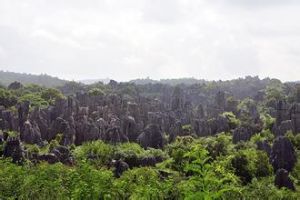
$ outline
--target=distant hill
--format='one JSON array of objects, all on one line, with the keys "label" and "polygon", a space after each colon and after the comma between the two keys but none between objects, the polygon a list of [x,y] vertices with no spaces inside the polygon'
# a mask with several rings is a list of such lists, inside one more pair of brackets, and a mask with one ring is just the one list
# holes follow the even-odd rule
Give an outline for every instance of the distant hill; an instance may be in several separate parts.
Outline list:
[{"label": "distant hill", "polygon": [[105,84],[109,83],[110,79],[108,78],[104,79],[93,79],[79,80],[78,82],[89,85],[92,84],[99,82],[101,82]]},{"label": "distant hill", "polygon": [[155,80],[148,78],[144,79],[139,79],[131,80],[130,82],[140,85],[150,84],[161,83],[159,84],[176,85],[181,84],[190,85],[202,83],[203,83],[207,82],[204,80],[192,78],[187,78],[169,79],[165,79]]},{"label": "distant hill", "polygon": [[55,87],[64,85],[67,81],[66,80],[58,79],[60,78],[50,76],[45,74],[37,75],[22,73],[9,72],[5,71],[0,71],[0,84],[6,86],[15,81],[21,82],[21,83],[25,85],[28,84],[36,84],[47,87]]},{"label": "distant hill", "polygon": [[[169,79],[165,79],[155,80],[148,78],[144,78],[146,79],[136,79],[128,81],[131,83],[134,83],[138,85],[154,84],[158,83],[172,85],[183,84],[190,85],[199,83],[203,83],[205,82],[204,80],[200,80],[193,78],[187,78]],[[78,82],[89,85],[99,82],[101,82],[105,84],[107,84],[109,83],[111,79],[107,78],[105,79],[93,79],[79,80]]]}]

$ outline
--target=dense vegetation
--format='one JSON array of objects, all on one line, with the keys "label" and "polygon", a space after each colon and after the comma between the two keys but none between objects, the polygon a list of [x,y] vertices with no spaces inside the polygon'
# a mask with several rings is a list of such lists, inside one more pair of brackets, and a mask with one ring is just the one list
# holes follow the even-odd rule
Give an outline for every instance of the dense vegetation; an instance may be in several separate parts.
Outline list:
[{"label": "dense vegetation", "polygon": [[[265,139],[261,134],[255,135],[251,141],[234,145],[229,134],[222,133],[214,137],[195,139],[188,137],[180,137],[174,142],[166,146],[164,150],[157,150],[151,149],[145,150],[135,143],[112,145],[99,141],[86,143],[81,146],[72,148],[76,162],[75,166],[67,166],[60,163],[54,164],[41,163],[35,164],[28,161],[21,165],[12,164],[10,159],[0,159],[0,199],[7,199],[136,199],[299,199],[299,194],[300,163],[298,162],[291,176],[297,184],[297,193],[286,189],[277,189],[274,185],[274,174],[265,152],[256,150],[254,140]],[[140,159],[144,157],[155,157],[160,156],[164,158],[163,162],[151,167],[135,167],[123,173],[120,178],[115,178],[113,174],[114,168],[110,166],[111,159],[117,159],[121,156],[123,160],[134,159]],[[45,150],[30,146],[26,147],[31,151],[41,151]],[[299,134],[292,139],[297,138],[299,146]]]},{"label": "dense vegetation", "polygon": [[0,88],[0,105],[7,107],[13,110],[16,108],[17,103],[23,102],[26,101],[30,101],[33,108],[34,107],[46,107],[49,105],[53,104],[55,100],[60,98],[64,98],[63,94],[57,89],[53,88],[47,88],[37,85],[33,84],[29,84],[25,86],[16,84],[18,82],[14,82],[8,86],[11,87],[15,85],[15,84],[18,85],[17,88],[10,89]]},{"label": "dense vegetation", "polygon": [[[73,82],[69,82],[57,88],[48,88],[33,84],[25,85],[14,83],[0,89],[0,105],[17,114],[18,105],[23,102],[30,101],[30,110],[37,108],[46,108],[53,106],[57,100],[64,99],[69,95],[74,95],[79,92],[85,92],[91,97],[101,97],[115,93],[131,100],[135,96],[151,98],[160,98],[179,87],[186,91],[197,91],[204,104],[209,105],[215,93],[221,90],[229,93],[228,102],[238,99],[236,110],[223,112],[219,116],[228,119],[229,129],[219,133],[202,137],[196,134],[194,126],[190,124],[181,124],[181,132],[172,139],[171,133],[163,133],[165,142],[161,150],[149,147],[143,148],[140,144],[133,142],[112,142],[101,140],[85,141],[80,145],[66,145],[72,156],[72,163],[66,164],[59,162],[52,164],[37,159],[35,155],[43,155],[62,145],[63,134],[58,132],[55,138],[42,144],[30,144],[23,142],[26,155],[21,162],[14,162],[11,157],[2,156],[7,141],[3,140],[2,130],[0,136],[0,199],[127,199],[244,199],[300,199],[300,133],[286,132],[283,136],[290,141],[297,157],[297,161],[289,175],[295,187],[294,191],[284,187],[279,188],[274,185],[276,172],[273,168],[267,151],[258,148],[258,142],[266,142],[272,146],[277,136],[272,132],[276,122],[274,112],[276,101],[283,100],[290,102],[300,102],[300,89],[297,90],[295,83],[282,83],[278,80],[272,79],[259,80],[257,77],[221,82],[209,82],[175,86],[156,83],[137,85],[133,83],[121,83],[116,87],[114,81],[107,85],[97,83],[89,86]],[[258,109],[259,121],[261,128],[250,137],[244,140],[235,141],[233,131],[239,127],[251,126],[254,122],[251,117],[251,110],[255,105]],[[113,162],[120,161],[128,164],[129,168],[120,172],[118,167]],[[18,138],[19,132],[3,130],[7,132],[11,138]],[[257,95],[263,93],[263,97]]]}]

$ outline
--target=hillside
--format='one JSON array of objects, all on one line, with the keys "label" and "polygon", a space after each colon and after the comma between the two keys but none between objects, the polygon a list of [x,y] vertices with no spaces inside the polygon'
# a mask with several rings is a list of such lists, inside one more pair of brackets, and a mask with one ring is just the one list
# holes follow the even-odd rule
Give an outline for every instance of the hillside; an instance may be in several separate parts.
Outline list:
[{"label": "hillside", "polygon": [[47,87],[55,87],[63,85],[68,81],[60,79],[59,78],[50,76],[45,74],[37,75],[30,74],[24,73],[6,72],[8,71],[0,71],[0,84],[7,86],[11,83],[15,81],[21,82],[21,83],[25,85],[28,84],[36,84]]}]

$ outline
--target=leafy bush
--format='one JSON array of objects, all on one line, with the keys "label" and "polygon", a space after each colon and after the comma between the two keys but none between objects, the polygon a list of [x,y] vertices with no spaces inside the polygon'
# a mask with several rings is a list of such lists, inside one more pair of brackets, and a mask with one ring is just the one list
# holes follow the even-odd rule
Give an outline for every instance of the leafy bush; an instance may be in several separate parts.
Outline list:
[{"label": "leafy bush", "polygon": [[290,140],[294,147],[298,149],[299,151],[300,149],[300,133],[299,133],[296,135],[293,134],[292,131],[288,131],[286,134],[286,137]]},{"label": "leafy bush", "polygon": [[87,160],[92,164],[98,167],[104,167],[102,166],[107,165],[110,163],[113,156],[113,149],[114,147],[101,141],[92,141],[94,142],[85,143],[78,147],[74,150],[74,155],[77,160]]},{"label": "leafy bush", "polygon": [[270,115],[266,113],[262,114],[260,117],[262,120],[264,125],[264,129],[272,129],[273,126],[276,120]]},{"label": "leafy bush", "polygon": [[25,166],[18,166],[6,160],[0,160],[0,166],[2,170],[0,170],[0,199],[35,199],[39,200],[48,199],[102,199],[110,193],[110,189],[113,181],[112,172],[105,170],[96,170],[86,163],[81,163],[74,169],[68,167],[61,164],[55,164],[51,165],[44,163],[34,166],[27,165]]},{"label": "leafy bush", "polygon": [[191,150],[191,144],[193,143],[194,139],[190,137],[177,137],[175,142],[172,143],[167,146],[167,151],[171,158],[171,161],[173,161],[168,164],[171,165],[171,168],[177,171],[182,172],[184,171],[184,166],[187,161],[185,154]]},{"label": "leafy bush", "polygon": [[13,94],[12,93],[12,92],[2,88],[0,88],[0,105],[2,105],[6,107],[10,107],[15,105],[17,102],[17,97]]},{"label": "leafy bush", "polygon": [[237,119],[236,115],[231,112],[224,112],[222,115],[222,116],[227,118],[229,121],[229,125],[231,129],[233,129],[239,126],[240,126],[241,122],[239,119]]},{"label": "leafy bush", "polygon": [[180,197],[186,199],[218,199],[222,197],[226,193],[232,193],[239,192],[235,186],[230,184],[235,182],[235,178],[229,173],[221,173],[217,174],[211,164],[209,163],[210,157],[208,157],[208,153],[205,149],[201,144],[194,144],[190,152],[186,153],[185,156],[189,161],[185,165],[185,170],[189,175],[188,179],[182,181],[178,184],[178,188],[180,192]]},{"label": "leafy bush", "polygon": [[57,99],[61,99],[65,98],[63,94],[58,90],[53,88],[48,88],[44,90],[41,93],[41,98],[48,102],[50,104],[54,104],[55,100]]},{"label": "leafy bush", "polygon": [[246,199],[250,199],[248,200],[255,199],[266,199],[285,200],[294,200],[299,199],[299,194],[290,191],[285,189],[284,188],[280,190],[274,186],[274,178],[272,177],[267,177],[259,180],[255,178],[254,178],[250,184],[243,188],[242,194],[239,198]]},{"label": "leafy bush", "polygon": [[208,137],[205,139],[203,139],[203,144],[206,148],[208,151],[210,156],[214,159],[215,159],[219,156],[224,156],[228,154],[232,149],[233,148],[231,144],[232,137],[229,135],[224,134],[226,133],[221,133],[214,137]]},{"label": "leafy bush", "polygon": [[255,134],[251,137],[251,143],[252,141],[255,145],[258,141],[267,141],[272,142],[274,139],[274,134],[272,134],[272,133],[268,128],[267,130],[263,130],[261,133]]},{"label": "leafy bush", "polygon": [[167,180],[165,181],[161,179],[158,171],[151,168],[143,167],[142,168],[138,168],[125,172],[120,179],[116,180],[114,184],[114,188],[118,191],[118,199],[146,199],[144,200],[151,199],[165,199],[168,195],[172,188],[172,183]]},{"label": "leafy bush", "polygon": [[188,133],[192,132],[192,125],[190,124],[186,125],[184,125],[182,126],[182,130],[188,132]]},{"label": "leafy bush", "polygon": [[264,177],[268,176],[272,174],[272,166],[270,165],[268,157],[265,152],[259,151],[253,150],[255,149],[249,149],[248,147],[248,149],[237,151],[231,161],[231,163],[236,175],[240,177],[241,181],[245,184],[247,184],[251,182],[252,178],[257,177]]}]

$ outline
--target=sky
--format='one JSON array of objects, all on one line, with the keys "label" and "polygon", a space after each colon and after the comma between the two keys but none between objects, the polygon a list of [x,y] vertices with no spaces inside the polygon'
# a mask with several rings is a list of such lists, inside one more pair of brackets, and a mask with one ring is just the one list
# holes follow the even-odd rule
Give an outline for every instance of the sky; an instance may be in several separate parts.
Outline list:
[{"label": "sky", "polygon": [[73,80],[110,78],[121,81],[148,77],[155,79],[190,77],[211,80],[226,80],[249,75],[253,76],[278,78],[284,81],[300,80],[300,0],[294,0],[123,0],[0,0],[0,70],[38,74],[44,73],[66,79]]}]

